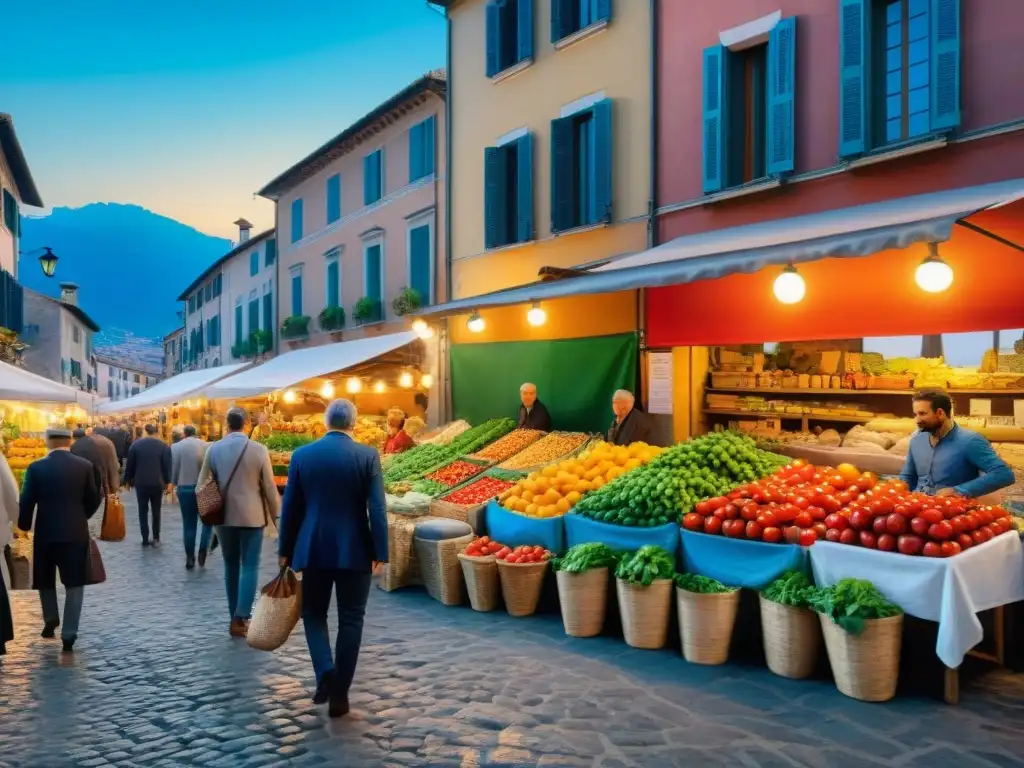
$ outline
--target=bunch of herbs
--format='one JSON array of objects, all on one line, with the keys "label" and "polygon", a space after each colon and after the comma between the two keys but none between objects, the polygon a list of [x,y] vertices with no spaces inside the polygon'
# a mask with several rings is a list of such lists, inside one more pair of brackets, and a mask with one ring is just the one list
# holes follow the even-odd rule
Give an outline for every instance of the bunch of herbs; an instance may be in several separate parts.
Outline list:
[{"label": "bunch of herbs", "polygon": [[697,574],[691,573],[677,573],[674,578],[675,584],[679,589],[690,592],[701,594],[717,594],[733,592],[736,588],[725,585],[721,582],[715,579]]},{"label": "bunch of herbs", "polygon": [[657,579],[672,579],[675,573],[675,561],[673,555],[664,549],[654,545],[645,545],[635,552],[622,556],[618,561],[615,573],[616,577],[624,582],[646,587],[651,585]]},{"label": "bunch of herbs", "polygon": [[605,544],[598,542],[589,542],[572,546],[563,556],[552,559],[551,563],[553,571],[563,571],[568,573],[579,574],[598,568],[615,566],[618,559],[616,553]]},{"label": "bunch of herbs", "polygon": [[798,571],[790,571],[781,575],[762,590],[762,596],[768,601],[795,608],[808,608],[810,599],[816,590],[805,573]]},{"label": "bunch of herbs", "polygon": [[846,578],[831,586],[813,590],[808,600],[810,607],[816,611],[829,617],[832,621],[850,634],[859,635],[864,631],[866,620],[886,618],[902,614],[902,609],[887,600],[871,582],[866,580]]}]

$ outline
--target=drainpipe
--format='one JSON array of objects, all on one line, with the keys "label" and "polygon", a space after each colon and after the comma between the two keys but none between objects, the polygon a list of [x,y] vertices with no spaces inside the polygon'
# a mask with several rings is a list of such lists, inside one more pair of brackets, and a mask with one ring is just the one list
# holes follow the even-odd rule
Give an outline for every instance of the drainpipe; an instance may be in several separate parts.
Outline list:
[{"label": "drainpipe", "polygon": [[[453,284],[452,271],[452,169],[453,164],[452,141],[452,102],[453,98],[452,77],[452,25],[449,8],[445,8],[446,40],[445,154],[445,248],[446,280],[446,301],[452,301]],[[453,415],[449,355],[448,320],[445,320],[444,328],[439,334],[439,368],[443,365],[444,377],[444,405],[442,417],[444,423]]]},{"label": "drainpipe", "polygon": [[[650,139],[649,158],[650,172],[647,248],[653,248],[657,242],[657,198],[658,168],[657,164],[658,122],[658,13],[659,9],[658,0],[649,0],[650,28],[649,62],[650,70]],[[637,314],[637,323],[640,351],[639,357],[642,368],[639,379],[641,383],[646,381],[646,341],[646,289],[642,288],[638,291]],[[640,401],[645,402],[647,398],[642,396]]]},{"label": "drainpipe", "polygon": [[274,284],[271,292],[272,300],[272,315],[274,323],[277,327],[272,330],[273,346],[273,352],[275,357],[279,354],[280,334],[281,323],[279,316],[282,291],[280,281],[280,267],[282,255],[282,243],[279,226],[279,197],[273,201],[275,206],[274,227],[275,252],[274,275]]}]

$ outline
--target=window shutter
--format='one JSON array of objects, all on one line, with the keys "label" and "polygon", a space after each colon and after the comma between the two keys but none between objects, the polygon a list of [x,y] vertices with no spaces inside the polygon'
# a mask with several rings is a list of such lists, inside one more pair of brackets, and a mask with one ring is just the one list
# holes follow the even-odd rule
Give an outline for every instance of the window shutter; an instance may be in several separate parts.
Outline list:
[{"label": "window shutter", "polygon": [[291,237],[292,243],[298,242],[303,236],[303,202],[301,198],[298,198],[292,202],[291,211]]},{"label": "window shutter", "polygon": [[770,175],[792,172],[794,168],[795,88],[796,16],[783,19],[771,30],[768,46],[768,105],[766,145],[767,149],[766,172]]},{"label": "window shutter", "polygon": [[703,192],[708,193],[719,191],[726,186],[725,126],[726,77],[725,73],[728,52],[724,46],[716,45],[705,49],[703,53]]},{"label": "window shutter", "polygon": [[260,309],[258,299],[254,299],[249,302],[248,313],[248,333],[246,338],[250,338],[253,332],[259,330],[259,323]]},{"label": "window shutter", "polygon": [[381,245],[374,245],[366,249],[365,256],[366,284],[366,292],[368,297],[378,302],[382,301],[381,278]]},{"label": "window shutter", "polygon": [[335,260],[327,264],[327,307],[339,307],[339,262]]},{"label": "window shutter", "polygon": [[423,167],[423,122],[412,125],[409,131],[409,182],[411,183],[424,176]]},{"label": "window shutter", "polygon": [[516,231],[516,242],[528,242],[534,238],[534,202],[533,179],[534,170],[533,159],[533,135],[528,133],[517,140],[516,144],[517,148]]},{"label": "window shutter", "polygon": [[930,52],[931,84],[930,127],[934,131],[956,128],[960,122],[960,0],[931,0],[931,29]]},{"label": "window shutter", "polygon": [[508,185],[507,162],[507,151],[502,147],[486,147],[485,152],[485,248],[496,248],[508,244],[510,238],[507,229],[507,193]]},{"label": "window shutter", "polygon": [[611,99],[605,99],[594,104],[592,108],[594,127],[594,158],[593,162],[594,180],[591,193],[594,201],[593,210],[597,222],[611,223],[613,202],[612,195],[613,159],[612,103]]},{"label": "window shutter", "polygon": [[423,165],[422,170],[425,177],[435,173],[435,126],[436,120],[433,114],[423,122],[422,141]]},{"label": "window shutter", "polygon": [[575,4],[572,0],[551,0],[551,42],[556,43],[571,34],[574,26],[573,21],[573,12]]},{"label": "window shutter", "polygon": [[612,0],[596,0],[595,7],[595,22],[606,21],[610,21],[612,8]]},{"label": "window shutter", "polygon": [[551,227],[553,233],[575,227],[574,203],[575,199],[574,164],[574,126],[572,117],[554,119],[551,124],[552,165],[551,170]]},{"label": "window shutter", "polygon": [[364,205],[370,205],[375,199],[373,193],[373,153],[364,156]]},{"label": "window shutter", "polygon": [[517,39],[516,62],[523,61],[534,57],[534,25],[533,12],[534,0],[514,0],[518,3],[517,12]]},{"label": "window shutter", "polygon": [[235,344],[241,344],[243,336],[243,312],[241,304],[240,304],[235,307]]},{"label": "window shutter", "polygon": [[302,278],[301,273],[293,276],[291,283],[291,292],[292,316],[302,316]]},{"label": "window shutter", "polygon": [[498,4],[498,0],[491,0],[486,7],[486,77],[493,77],[501,71],[500,45],[501,41],[501,9]]},{"label": "window shutter", "polygon": [[409,286],[419,294],[422,306],[429,305],[431,301],[431,265],[430,242],[430,228],[427,224],[410,230],[409,237],[410,248],[409,265]]},{"label": "window shutter", "polygon": [[272,334],[273,334],[275,326],[273,315],[273,293],[268,293],[263,295],[263,301],[264,327]]},{"label": "window shutter", "polygon": [[841,0],[840,15],[840,126],[839,157],[847,157],[863,153],[867,150],[868,61],[869,0]]},{"label": "window shutter", "polygon": [[[276,238],[270,238],[267,240],[265,260],[266,265],[268,266],[274,263],[276,259]],[[215,280],[215,293],[219,296],[221,292],[221,277],[219,274]]]},{"label": "window shutter", "polygon": [[326,198],[326,212],[327,224],[331,224],[341,218],[341,178],[339,174],[334,174],[327,179]]}]

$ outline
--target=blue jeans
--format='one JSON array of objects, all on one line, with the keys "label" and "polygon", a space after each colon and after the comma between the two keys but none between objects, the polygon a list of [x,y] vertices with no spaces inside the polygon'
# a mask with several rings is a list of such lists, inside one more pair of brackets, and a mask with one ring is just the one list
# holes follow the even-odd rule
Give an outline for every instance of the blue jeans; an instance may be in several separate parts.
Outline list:
[{"label": "blue jeans", "polygon": [[[84,596],[84,587],[65,588],[64,615],[61,624],[61,640],[73,642],[77,637]],[[61,621],[58,608],[57,594],[55,589],[41,589],[39,593],[44,621],[48,623],[55,623]]]},{"label": "blue jeans", "polygon": [[222,548],[225,571],[225,583],[230,617],[246,620],[250,618],[258,585],[259,569],[263,539],[263,529],[242,527],[217,526],[217,534]]},{"label": "blue jeans", "polygon": [[184,545],[187,557],[191,558],[195,557],[195,547],[198,530],[200,526],[202,530],[200,535],[199,550],[208,550],[212,533],[212,527],[201,523],[196,499],[194,486],[178,486],[177,491],[182,516]]},{"label": "blue jeans", "polygon": [[[365,611],[372,579],[371,572],[339,569],[304,569],[303,574],[302,616],[307,643],[318,683],[328,671],[336,670],[332,686],[334,692],[347,696],[354,674],[360,649]],[[332,591],[336,596],[338,617],[338,630],[333,659],[327,617]]]}]

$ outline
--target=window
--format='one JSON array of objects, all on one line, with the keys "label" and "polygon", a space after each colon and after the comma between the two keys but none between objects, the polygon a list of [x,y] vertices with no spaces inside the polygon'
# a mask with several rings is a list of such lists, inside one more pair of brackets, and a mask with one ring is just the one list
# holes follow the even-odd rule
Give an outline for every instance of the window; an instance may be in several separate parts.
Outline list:
[{"label": "window", "polygon": [[114,384],[113,380],[108,380],[107,393],[107,398],[114,398]]},{"label": "window", "polygon": [[4,224],[9,231],[16,236],[19,234],[19,213],[17,199],[5,188],[2,193],[3,203],[3,220]]},{"label": "window", "polygon": [[592,25],[609,21],[611,16],[611,0],[552,0],[551,21],[551,43],[556,43]]},{"label": "window", "polygon": [[125,381],[127,381],[128,377],[127,371],[122,371],[121,374],[121,379]]},{"label": "window", "polygon": [[195,313],[196,309],[196,305],[195,296],[193,295],[188,298],[188,314],[190,315]]},{"label": "window", "polygon": [[339,253],[338,249],[333,249],[326,254],[326,307],[332,308],[340,306],[340,270]]},{"label": "window", "polygon": [[291,209],[291,242],[295,243],[302,239],[303,235],[303,201],[300,197],[292,202]]},{"label": "window", "polygon": [[204,296],[207,303],[211,301],[213,297],[213,287],[212,283],[207,283],[204,289]]},{"label": "window", "polygon": [[552,121],[552,231],[556,232],[611,221],[612,209],[612,117],[611,100],[603,99],[586,109]]},{"label": "window", "polygon": [[197,310],[203,306],[204,300],[204,291],[201,287],[196,294],[196,302]]},{"label": "window", "polygon": [[326,180],[326,222],[328,225],[341,219],[341,176],[335,173]]},{"label": "window", "polygon": [[291,316],[302,316],[302,272],[301,270],[293,272],[291,279]]},{"label": "window", "polygon": [[498,146],[485,148],[484,172],[485,176],[485,248],[496,248],[515,243],[528,242],[534,238],[533,154],[531,134],[528,133]]},{"label": "window", "polygon": [[132,395],[138,395],[140,391],[139,387],[133,387],[132,390]]},{"label": "window", "polygon": [[379,149],[364,157],[364,205],[371,205],[381,199],[383,195],[383,150]]},{"label": "window", "polygon": [[272,238],[269,238],[266,243],[265,258],[265,266],[269,266],[275,263],[276,257],[276,239]]},{"label": "window", "polygon": [[249,301],[248,308],[248,333],[247,338],[251,337],[252,333],[260,329],[260,300],[257,298]]},{"label": "window", "polygon": [[487,4],[486,17],[486,75],[491,78],[523,61],[532,60],[534,52],[533,15],[534,0],[492,0]]},{"label": "window", "polygon": [[410,228],[408,235],[409,268],[409,287],[419,295],[421,307],[432,304],[432,248],[431,225],[427,223]]},{"label": "window", "polygon": [[435,173],[435,117],[431,116],[425,120],[411,127],[409,133],[410,183],[431,175]]},{"label": "window", "polygon": [[81,362],[76,360],[71,359],[70,362],[70,373],[71,377],[81,379],[82,371],[81,366]]},{"label": "window", "polygon": [[849,157],[958,127],[960,123],[960,0],[840,0],[840,156]]},{"label": "window", "polygon": [[250,253],[250,275],[254,276],[258,274],[260,269],[260,253],[258,248]]},{"label": "window", "polygon": [[376,313],[370,320],[383,320],[383,264],[382,243],[378,242],[364,247],[364,295],[376,304]]},{"label": "window", "polygon": [[735,51],[718,44],[704,50],[703,77],[703,153],[702,176],[704,193],[711,193],[767,177],[790,172],[794,170],[795,17],[780,19],[769,32],[767,42]]},{"label": "window", "polygon": [[221,342],[220,331],[219,314],[207,320],[206,331],[206,340],[207,346],[212,347],[218,346]]},{"label": "window", "polygon": [[81,333],[80,328],[76,325],[72,325],[72,339],[75,344],[80,343],[81,339]]},{"label": "window", "polygon": [[136,383],[140,383],[141,379],[140,374],[134,374],[133,377],[133,382]]},{"label": "window", "polygon": [[115,375],[113,366],[108,366],[108,376],[110,377],[114,377]]},{"label": "window", "polygon": [[223,275],[219,274],[214,277],[213,284],[212,296],[215,298],[221,296],[222,292],[222,276]]},{"label": "window", "polygon": [[273,296],[272,292],[266,292],[263,297],[263,327],[273,336],[275,325],[273,314]]},{"label": "window", "polygon": [[234,343],[237,345],[241,345],[243,338],[243,309],[240,303],[235,306],[234,320],[235,330],[234,337]]}]

